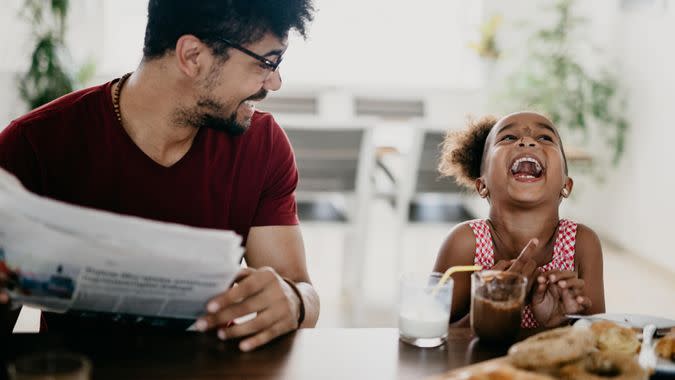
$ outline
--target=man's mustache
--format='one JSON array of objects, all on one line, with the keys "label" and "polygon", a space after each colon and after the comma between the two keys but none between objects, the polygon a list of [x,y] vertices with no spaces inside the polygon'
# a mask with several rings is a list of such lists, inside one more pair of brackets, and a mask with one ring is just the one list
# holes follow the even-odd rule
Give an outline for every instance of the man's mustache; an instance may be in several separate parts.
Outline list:
[{"label": "man's mustache", "polygon": [[264,99],[267,95],[268,91],[264,89],[261,89],[259,92],[248,98],[244,101],[260,101]]}]

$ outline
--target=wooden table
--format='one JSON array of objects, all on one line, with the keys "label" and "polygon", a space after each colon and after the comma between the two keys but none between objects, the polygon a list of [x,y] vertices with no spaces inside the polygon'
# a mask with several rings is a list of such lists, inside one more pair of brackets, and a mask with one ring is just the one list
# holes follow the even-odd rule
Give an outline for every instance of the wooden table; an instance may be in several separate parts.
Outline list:
[{"label": "wooden table", "polygon": [[[281,338],[258,350],[248,353],[239,352],[233,342],[220,342],[211,334],[146,331],[123,335],[118,332],[80,333],[67,336],[56,334],[15,334],[0,344],[0,368],[15,357],[40,350],[65,350],[84,354],[93,361],[94,379],[336,379],[420,379],[455,368],[503,355],[507,348],[482,345],[473,338],[469,329],[450,329],[447,345],[433,349],[421,349],[399,342],[397,329],[333,329],[324,328],[301,330]],[[7,377],[2,370],[0,378]]]}]

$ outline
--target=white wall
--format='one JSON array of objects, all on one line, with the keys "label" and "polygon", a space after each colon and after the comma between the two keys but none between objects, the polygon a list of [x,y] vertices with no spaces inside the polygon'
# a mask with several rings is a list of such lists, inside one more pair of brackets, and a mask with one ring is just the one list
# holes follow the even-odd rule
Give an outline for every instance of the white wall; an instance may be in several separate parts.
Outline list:
[{"label": "white wall", "polygon": [[625,86],[628,103],[627,115],[632,128],[628,137],[626,149],[627,153],[619,167],[608,175],[608,181],[604,186],[595,188],[590,184],[586,184],[574,212],[606,236],[643,257],[675,272],[675,251],[671,237],[674,224],[671,219],[675,209],[675,200],[669,192],[675,187],[675,175],[672,169],[675,164],[672,144],[675,140],[672,111],[675,100],[672,91],[675,86],[675,45],[672,40],[675,35],[675,3],[658,1],[652,6],[628,10],[620,10],[616,2],[606,0],[596,11],[595,17],[609,17],[614,19],[611,37],[606,46],[616,57],[621,82]]},{"label": "white wall", "polygon": [[20,100],[17,93],[17,73],[25,67],[30,58],[28,54],[29,50],[25,48],[29,40],[30,35],[27,23],[22,21],[18,16],[21,2],[21,0],[7,0],[4,4],[3,10],[0,14],[0,36],[2,43],[4,54],[0,54],[0,128],[4,128],[10,119],[25,112],[25,107]]},{"label": "white wall", "polygon": [[[675,186],[675,176],[671,168],[675,163],[675,157],[672,153],[671,142],[675,140],[675,130],[672,126],[672,107],[675,101],[671,91],[675,86],[675,45],[672,40],[675,35],[675,1],[634,2],[637,6],[630,9],[622,9],[620,1],[600,0],[591,2],[577,1],[577,10],[590,20],[587,33],[579,37],[587,39],[600,50],[589,63],[600,63],[614,71],[622,87],[628,106],[626,114],[631,126],[626,143],[626,152],[619,166],[605,173],[605,183],[600,183],[573,170],[570,175],[575,178],[575,188],[572,199],[566,201],[562,208],[562,213],[590,226],[604,238],[675,273],[675,252],[670,237],[672,225],[670,214],[675,212],[675,200],[669,193]],[[513,68],[513,61],[519,50],[524,48],[524,29],[511,26],[524,20],[535,26],[550,22],[540,5],[534,6],[530,0],[513,0],[508,2],[488,0],[485,5],[485,14],[503,14],[506,24],[499,36],[506,55],[503,66],[497,70],[501,75]],[[481,203],[476,209],[485,208]]]},{"label": "white wall", "polygon": [[292,43],[282,68],[287,82],[302,85],[312,85],[321,84],[340,87],[399,88],[420,88],[431,89],[472,86],[478,79],[473,56],[466,47],[468,41],[473,38],[480,21],[482,1],[470,0],[420,0],[416,2],[397,0],[315,0],[318,9],[307,43]]},{"label": "white wall", "polygon": [[[24,0],[4,0],[3,5],[3,10],[0,14],[0,43],[3,47],[3,53],[0,59],[0,129],[4,128],[10,120],[26,112],[27,108],[18,96],[18,77],[27,70],[30,60],[30,54],[34,46],[30,26],[27,20],[21,16]],[[88,61],[96,62],[98,69],[103,60],[111,56],[106,54],[105,44],[101,43],[104,35],[103,22],[103,4],[112,3],[101,0],[71,0],[70,10],[67,24],[66,39],[70,55],[62,57],[67,66],[75,68],[80,67]]]}]

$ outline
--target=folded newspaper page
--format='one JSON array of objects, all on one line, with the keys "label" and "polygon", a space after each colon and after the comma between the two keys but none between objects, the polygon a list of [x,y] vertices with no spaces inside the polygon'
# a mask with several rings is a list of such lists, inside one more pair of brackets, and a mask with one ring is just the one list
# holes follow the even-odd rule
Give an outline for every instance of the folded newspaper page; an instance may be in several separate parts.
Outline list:
[{"label": "folded newspaper page", "polygon": [[239,269],[242,256],[241,237],[230,231],[204,229],[154,221],[76,206],[38,196],[27,191],[14,176],[0,168],[0,272],[4,272],[9,279],[8,288],[13,304],[23,304],[54,312],[80,311],[138,315],[150,317],[192,319],[204,313],[206,301],[230,287]]}]

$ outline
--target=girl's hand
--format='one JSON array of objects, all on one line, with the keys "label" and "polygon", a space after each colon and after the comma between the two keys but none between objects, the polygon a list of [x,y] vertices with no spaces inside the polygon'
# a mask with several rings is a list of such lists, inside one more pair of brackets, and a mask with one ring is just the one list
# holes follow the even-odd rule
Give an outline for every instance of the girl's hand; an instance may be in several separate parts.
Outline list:
[{"label": "girl's hand", "polygon": [[535,254],[535,249],[538,245],[538,239],[532,237],[522,250],[517,258],[511,261],[511,264],[506,271],[518,273],[527,278],[526,299],[529,300],[533,288],[540,273],[536,261],[531,257]]},{"label": "girl's hand", "polygon": [[582,313],[591,306],[591,302],[589,298],[584,295],[584,281],[577,278],[577,273],[570,271],[550,271],[537,277],[538,284],[534,292],[531,304],[532,310],[535,317],[540,324],[546,327],[553,327],[558,326],[566,320],[565,314],[575,314]]},{"label": "girl's hand", "polygon": [[515,260],[500,260],[490,269],[500,271],[505,271],[509,269]]},{"label": "girl's hand", "polygon": [[[553,271],[546,273],[549,282],[554,283],[561,289],[563,306],[565,314],[583,314],[591,307],[592,303],[589,297],[586,296],[584,289],[585,283],[583,279],[579,279],[576,272],[566,271]],[[540,281],[546,281],[544,275],[539,277],[544,277]]]}]

